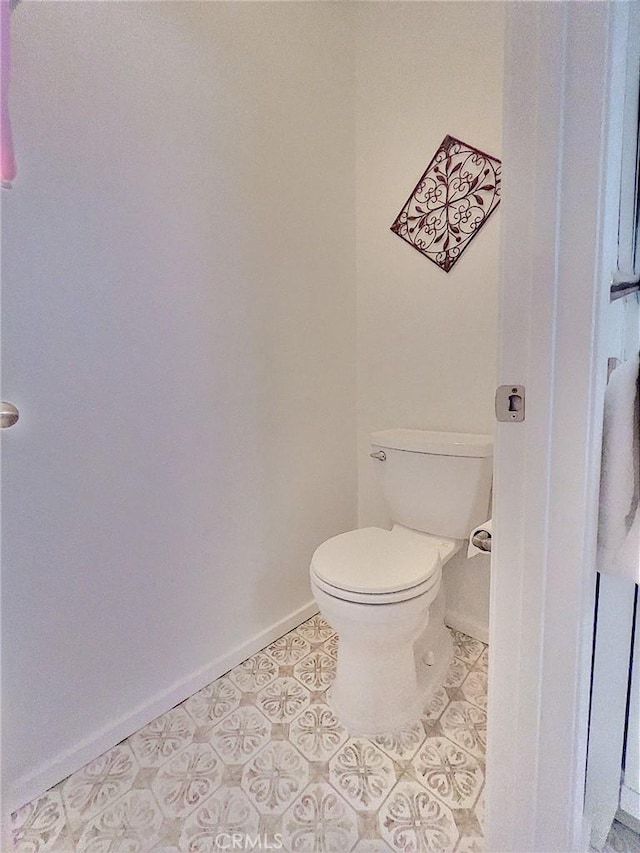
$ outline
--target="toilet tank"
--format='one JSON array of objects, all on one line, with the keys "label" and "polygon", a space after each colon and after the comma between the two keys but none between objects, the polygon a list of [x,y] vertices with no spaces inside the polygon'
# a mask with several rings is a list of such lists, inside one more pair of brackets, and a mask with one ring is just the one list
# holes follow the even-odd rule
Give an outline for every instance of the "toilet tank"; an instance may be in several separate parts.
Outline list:
[{"label": "toilet tank", "polygon": [[384,496],[392,521],[417,530],[450,539],[466,539],[473,528],[488,519],[492,476],[493,438],[488,435],[454,433],[404,429],[394,429],[372,433],[371,440],[373,452],[385,451],[386,461],[376,462],[382,482]]}]

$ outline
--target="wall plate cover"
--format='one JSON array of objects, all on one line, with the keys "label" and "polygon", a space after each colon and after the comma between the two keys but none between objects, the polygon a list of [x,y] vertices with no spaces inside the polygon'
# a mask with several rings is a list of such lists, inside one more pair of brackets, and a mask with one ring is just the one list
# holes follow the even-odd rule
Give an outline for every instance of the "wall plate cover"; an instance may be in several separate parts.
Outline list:
[{"label": "wall plate cover", "polygon": [[517,385],[502,385],[497,388],[495,398],[495,405],[496,417],[499,422],[522,422],[525,418],[525,389],[523,385]]}]

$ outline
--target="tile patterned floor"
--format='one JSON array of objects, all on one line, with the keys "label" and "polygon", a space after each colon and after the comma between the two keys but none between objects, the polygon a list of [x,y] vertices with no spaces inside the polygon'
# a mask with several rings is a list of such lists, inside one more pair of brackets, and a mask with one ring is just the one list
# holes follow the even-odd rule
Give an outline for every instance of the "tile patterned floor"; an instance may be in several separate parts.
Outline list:
[{"label": "tile patterned floor", "polygon": [[[324,699],[334,673],[338,638],[320,616],[316,615],[12,815],[14,848],[17,853],[204,853],[230,849],[373,853],[388,851],[478,853],[482,848],[484,768],[488,647],[454,631],[455,655],[443,687],[437,692],[418,725],[398,735],[372,739],[353,737],[338,723]],[[640,853],[640,837],[616,821],[603,853]]]},{"label": "tile patterned floor", "polygon": [[350,737],[327,706],[325,693],[334,676],[338,637],[320,616],[315,616],[77,772],[12,816],[15,851],[22,853],[207,853],[227,849],[376,853],[387,851],[478,853],[482,844],[484,769],[488,651],[482,643],[454,631],[455,655],[444,686],[438,690],[418,725],[398,735],[374,738]]},{"label": "tile patterned floor", "polygon": [[17,853],[144,853],[207,853],[231,847],[234,832],[258,848],[343,853],[391,850],[472,852],[481,850],[486,719],[487,648],[482,643],[454,632],[456,654],[446,681],[427,708],[420,723],[399,735],[374,738],[350,737],[328,708],[325,693],[334,677],[338,637],[320,616],[315,616],[100,757],[13,815],[13,838]]}]

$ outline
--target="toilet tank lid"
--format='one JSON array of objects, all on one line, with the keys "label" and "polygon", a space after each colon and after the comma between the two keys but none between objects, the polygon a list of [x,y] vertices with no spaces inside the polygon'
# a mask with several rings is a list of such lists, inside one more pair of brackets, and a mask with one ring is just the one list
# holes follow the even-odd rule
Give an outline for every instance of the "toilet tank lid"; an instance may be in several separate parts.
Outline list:
[{"label": "toilet tank lid", "polygon": [[408,429],[392,429],[371,433],[371,444],[377,447],[436,455],[470,457],[489,457],[493,455],[493,436],[482,434],[455,433]]}]

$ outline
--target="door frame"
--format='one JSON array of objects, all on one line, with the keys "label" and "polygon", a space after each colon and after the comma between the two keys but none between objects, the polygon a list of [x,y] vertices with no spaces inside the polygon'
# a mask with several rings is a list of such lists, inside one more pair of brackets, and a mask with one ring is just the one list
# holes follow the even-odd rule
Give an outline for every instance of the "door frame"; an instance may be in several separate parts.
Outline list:
[{"label": "door frame", "polygon": [[496,435],[494,514],[496,537],[492,562],[487,777],[487,851],[573,851],[588,849],[589,822],[583,811],[595,584],[595,560],[602,418],[606,373],[602,328],[609,303],[611,221],[617,221],[615,169],[619,155],[611,89],[626,49],[624,2],[517,2],[507,6],[504,101],[504,187],[498,383],[526,385],[526,417],[523,423],[498,423]]}]

